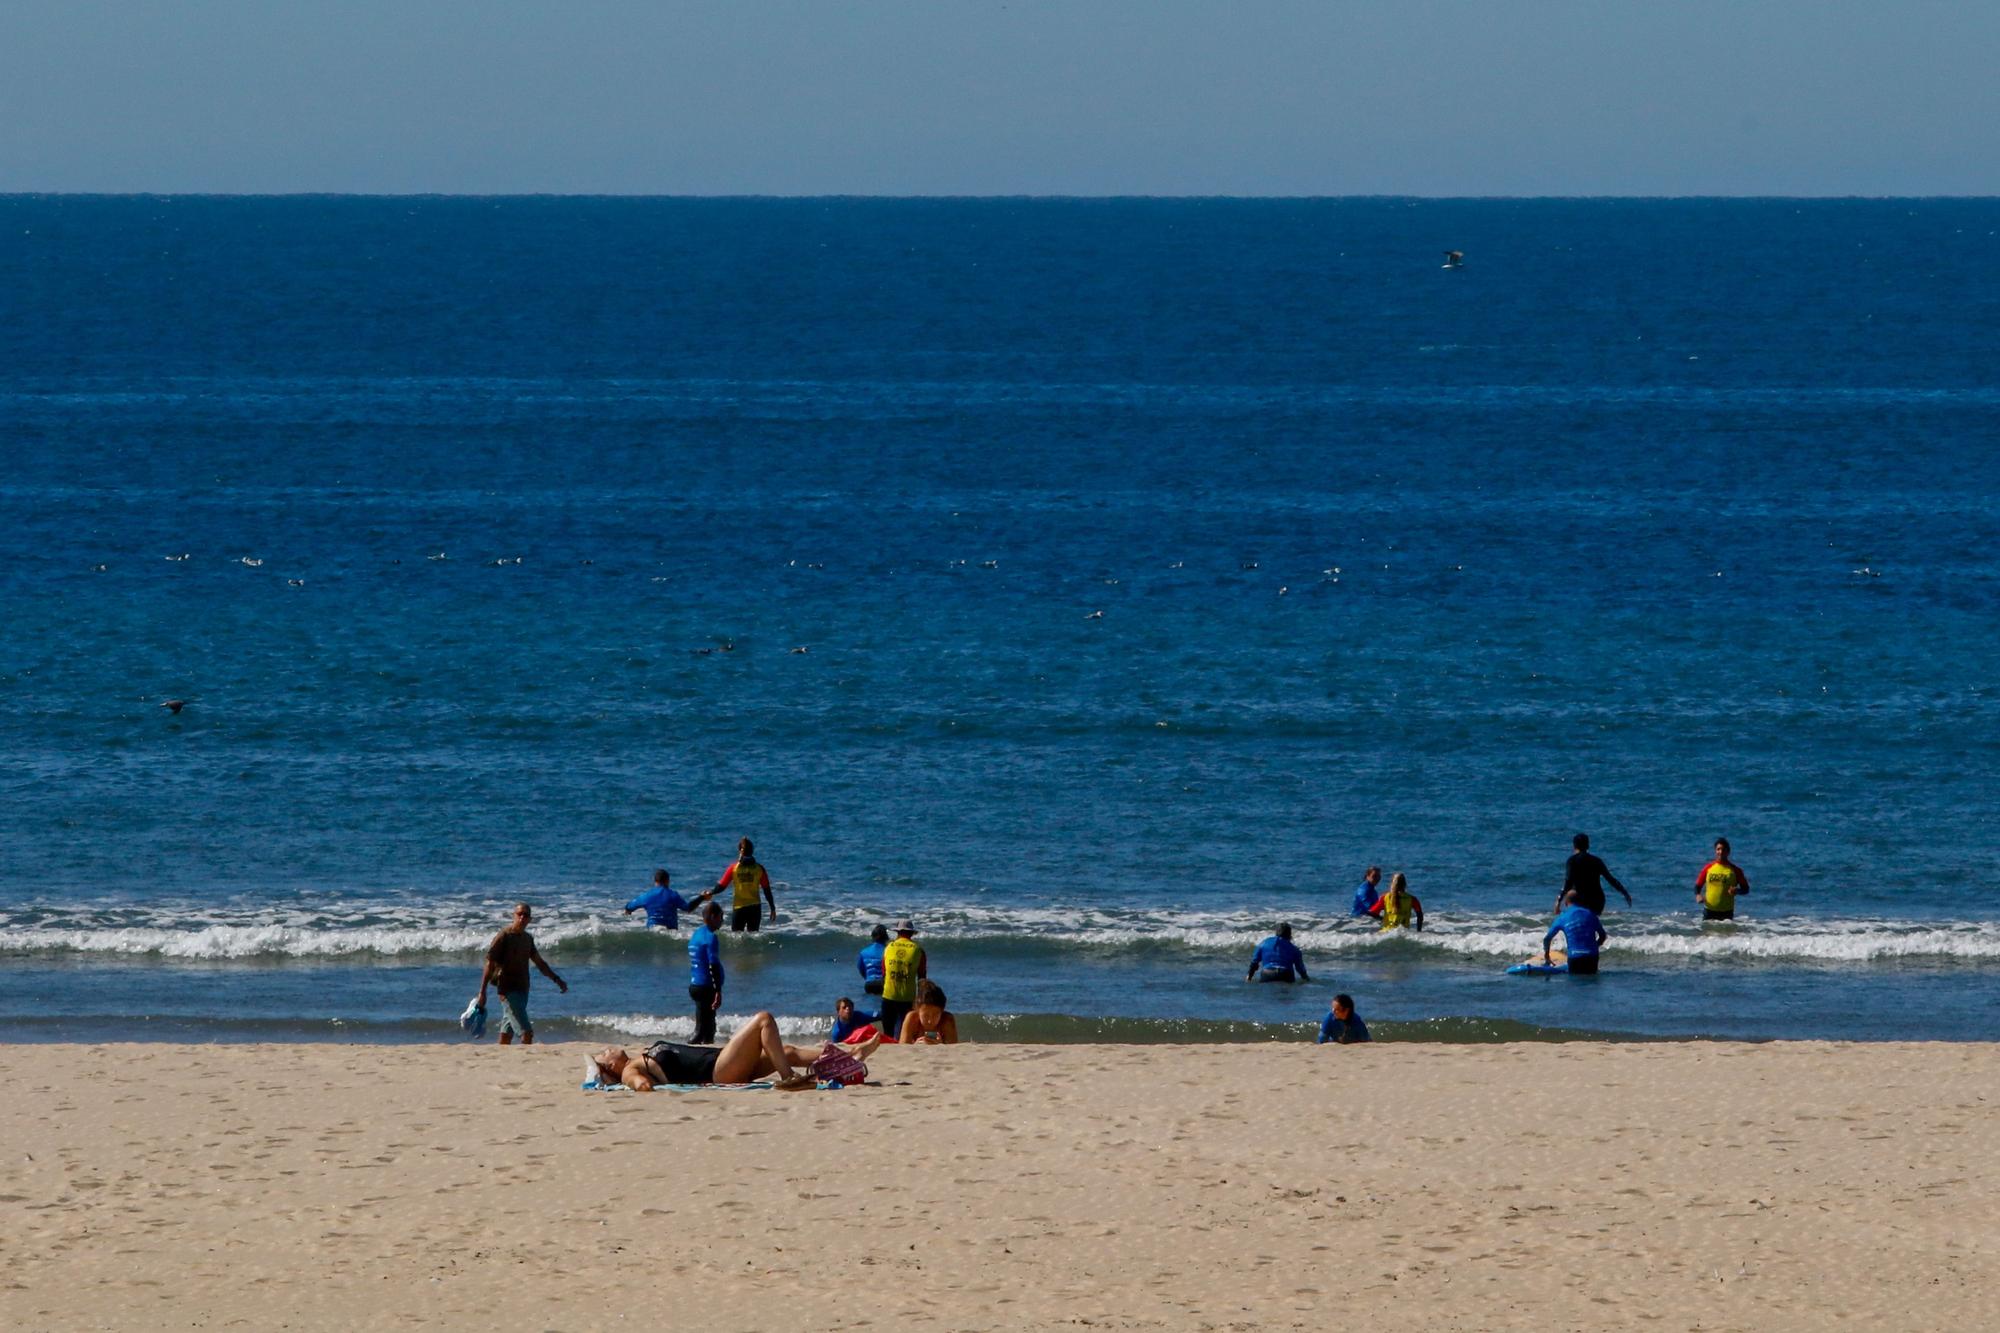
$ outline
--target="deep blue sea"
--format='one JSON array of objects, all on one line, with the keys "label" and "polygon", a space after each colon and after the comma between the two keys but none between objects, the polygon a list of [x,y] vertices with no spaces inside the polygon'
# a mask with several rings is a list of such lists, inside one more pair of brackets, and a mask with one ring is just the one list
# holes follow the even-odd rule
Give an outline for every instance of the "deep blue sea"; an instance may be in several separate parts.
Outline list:
[{"label": "deep blue sea", "polygon": [[[802,1032],[859,984],[851,960],[873,922],[910,913],[969,1035],[1042,1039],[1303,1036],[1341,988],[1385,1038],[1570,1036],[2000,1038],[2000,201],[994,201],[11,197],[0,199],[0,1029],[9,1038],[453,1038],[486,939],[521,897],[570,992],[534,991],[544,1038],[687,1031],[685,947],[618,911],[663,866],[690,892],[713,883],[746,833],[775,877],[781,920],[757,939],[725,938],[727,1016],[767,1007]],[[1579,829],[1629,886],[1597,979],[1505,977],[1537,944]],[[1431,928],[1388,939],[1345,915],[1361,870],[1405,871]],[[1737,924],[1702,926],[1692,886],[1720,834],[1754,882]],[[1296,923],[1314,985],[1245,986],[1248,952],[1279,918]]]}]

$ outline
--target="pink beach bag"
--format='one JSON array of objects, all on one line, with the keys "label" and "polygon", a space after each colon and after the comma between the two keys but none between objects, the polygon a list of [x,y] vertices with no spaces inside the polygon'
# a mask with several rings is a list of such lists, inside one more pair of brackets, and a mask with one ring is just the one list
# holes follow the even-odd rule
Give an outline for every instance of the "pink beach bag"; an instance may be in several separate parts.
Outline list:
[{"label": "pink beach bag", "polygon": [[827,1042],[820,1056],[811,1064],[811,1072],[819,1081],[837,1083],[843,1086],[854,1086],[862,1084],[866,1079],[868,1070],[865,1064],[834,1043]]}]

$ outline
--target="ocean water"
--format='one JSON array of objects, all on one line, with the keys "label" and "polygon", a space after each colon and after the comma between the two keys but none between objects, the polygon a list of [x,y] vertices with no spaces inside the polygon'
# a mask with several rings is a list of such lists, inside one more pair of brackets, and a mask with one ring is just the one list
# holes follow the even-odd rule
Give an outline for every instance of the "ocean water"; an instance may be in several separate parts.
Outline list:
[{"label": "ocean water", "polygon": [[[725,942],[730,1016],[766,1007],[803,1033],[859,982],[851,961],[870,924],[909,912],[970,1034],[1049,1040],[1299,1037],[1344,988],[1383,1036],[1460,1040],[1578,1036],[2000,1039],[2000,282],[2000,201],[967,201],[0,197],[0,1019],[9,1038],[406,1039],[452,1036],[484,941],[521,897],[571,994],[534,991],[545,1036],[686,1032],[684,947],[618,912],[662,865],[690,892],[712,883],[747,833],[777,880],[777,927]],[[1596,980],[1504,977],[1536,945],[1578,829],[1632,889]],[[1431,929],[1387,939],[1344,916],[1362,868],[1407,872]],[[1691,885],[1720,833],[1754,881],[1735,925],[1702,927]],[[1245,986],[1248,951],[1279,918],[1297,923],[1315,985]]]}]

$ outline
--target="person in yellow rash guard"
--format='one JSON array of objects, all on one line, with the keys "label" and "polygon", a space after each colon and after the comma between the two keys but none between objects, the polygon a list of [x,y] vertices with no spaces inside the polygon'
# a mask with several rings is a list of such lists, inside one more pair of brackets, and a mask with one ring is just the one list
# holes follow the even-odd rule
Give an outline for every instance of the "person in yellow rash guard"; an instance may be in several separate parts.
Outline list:
[{"label": "person in yellow rash guard", "polygon": [[1695,899],[1703,905],[1703,920],[1731,920],[1734,916],[1736,898],[1750,891],[1746,874],[1730,859],[1730,844],[1726,838],[1718,838],[1714,845],[1714,859],[1704,867],[1697,877]]},{"label": "person in yellow rash guard", "polygon": [[729,926],[732,932],[757,932],[763,922],[763,906],[759,901],[759,893],[769,905],[771,922],[776,924],[778,915],[767,869],[754,859],[752,840],[746,837],[739,841],[738,860],[725,869],[715,888],[716,894],[729,889],[732,893],[732,909]]},{"label": "person in yellow rash guard", "polygon": [[1424,925],[1424,910],[1420,901],[1409,892],[1404,874],[1399,871],[1392,876],[1388,890],[1379,898],[1375,914],[1381,920],[1381,930],[1387,930],[1408,927],[1421,931]]}]

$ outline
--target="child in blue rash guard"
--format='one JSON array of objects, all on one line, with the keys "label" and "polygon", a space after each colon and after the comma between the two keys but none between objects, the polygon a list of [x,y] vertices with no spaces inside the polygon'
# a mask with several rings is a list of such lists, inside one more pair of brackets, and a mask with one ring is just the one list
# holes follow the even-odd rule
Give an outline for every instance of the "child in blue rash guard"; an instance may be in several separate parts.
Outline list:
[{"label": "child in blue rash guard", "polygon": [[1544,962],[1551,962],[1549,944],[1558,933],[1564,935],[1569,958],[1568,969],[1572,975],[1592,975],[1598,972],[1598,950],[1608,937],[1596,913],[1587,907],[1571,902],[1552,922],[1544,938]]},{"label": "child in blue rash guard", "polygon": [[1322,1020],[1316,1044],[1351,1044],[1372,1041],[1366,1025],[1355,1011],[1352,997],[1343,993],[1334,995],[1329,1014]]},{"label": "child in blue rash guard", "polygon": [[836,1004],[835,1019],[829,1040],[837,1044],[848,1042],[852,1033],[865,1026],[877,1026],[879,1031],[880,1014],[857,1009],[849,997],[841,997]]},{"label": "child in blue rash guard", "polygon": [[705,892],[690,900],[670,888],[670,874],[666,869],[656,870],[652,887],[633,898],[625,904],[623,910],[626,915],[642,908],[646,913],[648,926],[678,929],[680,911],[693,911],[697,906],[713,897],[713,891]]},{"label": "child in blue rash guard", "polygon": [[1287,922],[1278,924],[1276,933],[1259,944],[1253,953],[1246,981],[1282,982],[1309,981],[1302,953],[1292,941],[1292,926]]},{"label": "child in blue rash guard", "polygon": [[721,1004],[724,973],[716,930],[723,918],[721,907],[712,901],[703,907],[702,925],[692,932],[689,939],[690,973],[689,995],[694,1007],[694,1044],[704,1046],[715,1038],[715,1016]]}]

